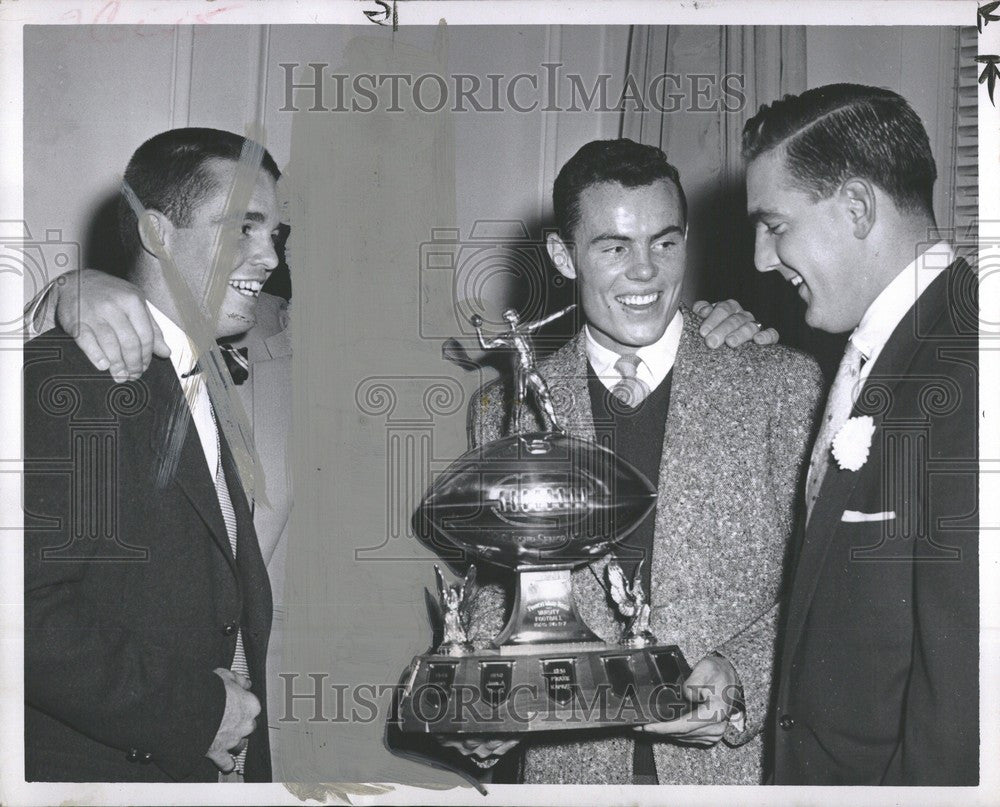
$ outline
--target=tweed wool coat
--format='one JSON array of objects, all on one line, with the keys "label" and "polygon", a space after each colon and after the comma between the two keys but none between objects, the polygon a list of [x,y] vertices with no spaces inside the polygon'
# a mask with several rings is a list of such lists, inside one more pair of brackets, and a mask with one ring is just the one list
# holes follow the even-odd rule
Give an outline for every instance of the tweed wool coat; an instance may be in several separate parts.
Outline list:
[{"label": "tweed wool coat", "polygon": [[[723,741],[708,750],[665,741],[654,743],[657,773],[660,784],[760,784],[764,743],[760,735],[769,707],[783,564],[794,521],[821,385],[820,371],[812,360],[788,348],[747,345],[739,349],[708,350],[698,332],[700,320],[684,309],[684,327],[675,362],[659,475],[651,569],[651,629],[662,643],[677,643],[692,667],[709,652],[717,651],[733,662],[744,691],[747,718],[742,733],[730,726]],[[627,731],[609,738],[564,740],[550,733],[544,740],[525,740],[523,774],[525,783],[631,783],[633,741]],[[595,439],[583,332],[538,365],[568,432],[586,438]],[[601,585],[606,558],[573,573],[573,593],[581,616],[604,641],[617,641],[623,629]],[[474,446],[502,437],[508,427],[509,408],[500,382],[492,382],[471,401],[469,416],[470,443]],[[475,640],[486,642],[503,626],[514,594],[493,583],[482,588],[471,612]],[[525,429],[542,428],[536,416],[525,416]]]}]

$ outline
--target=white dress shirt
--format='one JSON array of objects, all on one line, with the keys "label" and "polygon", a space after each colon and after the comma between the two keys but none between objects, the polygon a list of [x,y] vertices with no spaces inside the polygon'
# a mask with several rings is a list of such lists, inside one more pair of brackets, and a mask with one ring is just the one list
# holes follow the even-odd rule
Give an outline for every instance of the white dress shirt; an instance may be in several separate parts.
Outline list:
[{"label": "white dress shirt", "polygon": [[207,464],[210,476],[214,481],[216,476],[218,456],[216,424],[212,414],[207,388],[204,382],[204,375],[200,373],[189,375],[197,363],[197,356],[192,342],[181,328],[152,304],[147,301],[146,305],[161,331],[164,339],[171,352],[169,359],[176,373],[195,425]]},{"label": "white dress shirt", "polygon": [[948,242],[942,241],[930,247],[902,270],[875,299],[866,311],[850,339],[862,354],[863,360],[858,382],[853,389],[855,402],[875,362],[895,329],[920,296],[934,280],[955,261],[954,250]]},{"label": "white dress shirt", "polygon": [[[636,369],[636,377],[645,383],[651,391],[656,389],[672,369],[683,330],[683,317],[678,309],[661,338],[655,343],[640,348],[634,351],[641,360]],[[588,325],[585,325],[585,349],[590,363],[596,375],[608,390],[612,390],[621,380],[622,376],[614,365],[622,355],[599,344],[594,338]]]}]

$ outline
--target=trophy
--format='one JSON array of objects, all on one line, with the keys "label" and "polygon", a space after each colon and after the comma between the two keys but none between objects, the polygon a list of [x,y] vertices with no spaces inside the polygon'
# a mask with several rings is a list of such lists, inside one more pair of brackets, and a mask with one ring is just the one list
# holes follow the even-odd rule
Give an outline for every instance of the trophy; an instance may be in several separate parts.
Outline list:
[{"label": "trophy", "polygon": [[[596,443],[566,433],[555,410],[547,383],[536,368],[530,333],[573,309],[573,305],[534,323],[521,324],[514,310],[503,313],[510,330],[487,342],[479,315],[470,318],[483,349],[507,347],[515,353],[516,371],[511,435],[485,444],[462,455],[434,480],[413,520],[425,541],[458,548],[474,559],[517,575],[513,610],[505,626],[485,648],[470,642],[470,606],[476,597],[474,564],[461,584],[448,585],[440,568],[435,566],[444,638],[431,652],[415,657],[404,679],[394,720],[404,733],[467,735],[609,728],[675,719],[690,708],[680,689],[691,670],[677,646],[659,644],[649,629],[650,608],[641,581],[641,565],[630,582],[613,556],[606,565],[601,583],[624,625],[621,642],[612,645],[599,638],[578,615],[570,583],[573,569],[598,559],[639,525],[655,504],[656,490],[637,469]],[[521,432],[521,413],[530,390],[549,427],[547,431]]]}]

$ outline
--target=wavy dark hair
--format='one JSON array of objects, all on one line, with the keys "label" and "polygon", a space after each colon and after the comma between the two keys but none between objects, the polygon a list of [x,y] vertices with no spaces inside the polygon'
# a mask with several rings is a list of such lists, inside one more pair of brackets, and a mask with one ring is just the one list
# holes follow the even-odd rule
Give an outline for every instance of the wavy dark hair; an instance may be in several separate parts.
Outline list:
[{"label": "wavy dark hair", "polygon": [[901,209],[927,213],[933,217],[933,187],[937,173],[927,134],[920,119],[904,98],[886,89],[846,83],[816,87],[796,96],[788,95],[770,105],[764,105],[745,125],[742,140],[742,154],[747,163],[777,148],[784,152],[784,164],[798,186],[817,200],[831,195],[851,176],[866,178],[886,192]]},{"label": "wavy dark hair", "polygon": [[637,143],[629,139],[594,140],[584,145],[564,164],[555,181],[553,191],[553,204],[556,222],[560,235],[569,241],[580,218],[580,196],[587,187],[604,182],[616,182],[628,188],[646,187],[661,179],[670,180],[678,190],[684,224],[687,220],[687,202],[677,170],[667,159],[663,151],[656,147]]},{"label": "wavy dark hair", "polygon": [[[217,180],[207,164],[212,159],[239,161],[245,144],[253,141],[228,131],[206,128],[190,127],[170,130],[154,136],[142,144],[131,157],[123,178],[145,208],[159,211],[177,226],[186,226],[190,223],[192,212],[216,187]],[[134,259],[139,250],[137,219],[131,204],[123,193],[118,205],[118,230],[126,258]],[[264,149],[261,165],[275,180],[281,177],[273,157]]]}]

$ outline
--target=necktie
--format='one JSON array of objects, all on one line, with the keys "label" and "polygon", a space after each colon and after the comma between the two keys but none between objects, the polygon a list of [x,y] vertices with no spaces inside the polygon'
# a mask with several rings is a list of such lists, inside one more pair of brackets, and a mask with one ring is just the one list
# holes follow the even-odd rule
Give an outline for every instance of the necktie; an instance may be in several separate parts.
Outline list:
[{"label": "necktie", "polygon": [[614,366],[622,377],[612,390],[612,394],[629,407],[635,408],[647,397],[650,392],[649,386],[637,377],[637,366],[643,360],[636,354],[624,354],[616,362]]},{"label": "necktie", "polygon": [[224,359],[233,381],[237,385],[243,384],[247,379],[249,375],[248,352],[248,348],[234,348],[230,343],[221,343],[220,347]]},{"label": "necktie", "polygon": [[830,461],[830,450],[833,439],[846,422],[854,403],[854,394],[860,371],[862,353],[853,343],[849,341],[829,395],[819,434],[813,448],[808,472],[806,493],[807,523],[810,517]]},{"label": "necktie", "polygon": [[[241,385],[246,381],[249,375],[248,348],[236,348],[228,343],[219,343],[221,353],[234,384]],[[182,376],[184,378],[200,373],[202,368],[199,360],[192,370]]]},{"label": "necktie", "polygon": [[[218,424],[215,418],[214,408],[212,411],[212,418],[215,425],[217,452],[217,464],[215,478],[215,486],[230,546],[235,559],[237,552],[237,528],[236,517],[229,491],[223,466]],[[242,630],[238,629],[235,652],[231,666],[231,670],[236,673],[241,673],[249,678],[249,670],[242,638]],[[235,768],[237,772],[243,773],[247,751],[245,747],[235,759]]]}]

